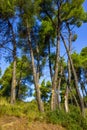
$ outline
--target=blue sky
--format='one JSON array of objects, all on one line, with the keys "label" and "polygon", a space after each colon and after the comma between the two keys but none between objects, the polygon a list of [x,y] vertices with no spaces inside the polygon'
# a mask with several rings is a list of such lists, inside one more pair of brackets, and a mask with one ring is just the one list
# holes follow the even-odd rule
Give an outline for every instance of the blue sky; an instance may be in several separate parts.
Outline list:
[{"label": "blue sky", "polygon": [[[73,44],[74,49],[79,53],[80,52],[82,48],[87,46],[87,23],[84,23],[81,27],[75,30],[76,34],[78,34],[78,38],[77,39]],[[87,10],[87,0],[85,0],[84,4],[83,5],[86,12]]]},{"label": "blue sky", "polygon": [[82,25],[83,26],[78,29],[77,28],[75,32],[76,32],[77,35],[78,33],[78,38],[77,39],[73,44],[73,46],[77,53],[78,52],[79,53],[80,52],[82,48],[87,46],[87,23],[86,23]]}]

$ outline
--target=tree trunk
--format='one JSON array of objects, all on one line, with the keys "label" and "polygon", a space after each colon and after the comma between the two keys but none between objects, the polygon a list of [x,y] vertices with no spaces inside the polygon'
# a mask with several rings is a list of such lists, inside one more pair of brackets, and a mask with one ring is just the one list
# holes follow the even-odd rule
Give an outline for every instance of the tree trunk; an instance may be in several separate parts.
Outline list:
[{"label": "tree trunk", "polygon": [[72,91],[71,87],[69,87],[69,89],[75,102],[77,107],[79,107],[78,101],[77,100],[75,96]]},{"label": "tree trunk", "polygon": [[[72,86],[70,86],[71,84],[71,72],[70,61],[68,57],[68,79],[66,91],[65,96],[65,109],[67,113],[69,111],[68,104],[68,97],[69,93],[68,95],[69,91],[68,89]],[[67,26],[69,34],[69,45],[68,50],[71,55],[71,33],[68,23]]]},{"label": "tree trunk", "polygon": [[68,101],[68,86],[66,87],[65,98],[64,96],[65,100],[64,104],[65,106],[65,110],[67,114],[69,112]]},{"label": "tree trunk", "polygon": [[49,66],[50,72],[51,82],[52,80],[53,75],[52,70],[51,62],[50,53],[51,55],[50,50],[50,41],[48,47],[49,60]]},{"label": "tree trunk", "polygon": [[61,5],[59,0],[57,3],[58,12],[57,21],[58,19],[58,24],[56,28],[57,30],[57,38],[56,51],[55,65],[54,73],[52,81],[52,92],[51,105],[51,110],[55,110],[57,105],[58,105],[57,100],[57,96],[56,92],[57,86],[58,72],[59,64],[60,50],[60,11]]},{"label": "tree trunk", "polygon": [[16,60],[13,61],[13,66],[12,79],[11,92],[11,104],[14,104],[16,99]]},{"label": "tree trunk", "polygon": [[62,75],[63,71],[63,66],[61,64],[60,69],[60,76],[58,82],[58,97],[57,95],[58,101],[58,108],[61,109],[60,102],[60,92],[61,80]]},{"label": "tree trunk", "polygon": [[63,37],[61,33],[61,37],[64,44],[65,48],[67,52],[68,57],[71,65],[72,71],[74,76],[75,84],[76,91],[79,99],[80,107],[83,117],[84,115],[85,117],[84,112],[84,103],[79,90],[78,85],[78,81],[75,69],[73,63],[72,58],[71,60],[71,56],[67,47],[64,37]]},{"label": "tree trunk", "polygon": [[32,64],[33,76],[35,86],[36,92],[36,97],[38,105],[38,107],[39,111],[43,112],[44,110],[44,109],[41,98],[40,88],[38,84],[37,77],[36,70],[34,62],[34,56],[32,47],[30,37],[30,32],[29,27],[27,22],[27,29],[28,43],[30,51],[31,60]]},{"label": "tree trunk", "polygon": [[60,46],[59,48],[60,44],[60,35],[58,34],[57,40],[56,53],[55,67],[54,72],[52,83],[52,92],[51,105],[51,110],[55,110],[56,108],[57,103],[56,105],[57,102],[57,100],[56,97],[57,99],[56,92],[57,86],[58,72],[59,56],[59,50]]},{"label": "tree trunk", "polygon": [[10,100],[11,104],[14,104],[16,99],[16,43],[15,36],[12,25],[9,20],[8,23],[12,33],[12,37],[13,51],[13,64],[12,77],[11,91],[11,102]]}]

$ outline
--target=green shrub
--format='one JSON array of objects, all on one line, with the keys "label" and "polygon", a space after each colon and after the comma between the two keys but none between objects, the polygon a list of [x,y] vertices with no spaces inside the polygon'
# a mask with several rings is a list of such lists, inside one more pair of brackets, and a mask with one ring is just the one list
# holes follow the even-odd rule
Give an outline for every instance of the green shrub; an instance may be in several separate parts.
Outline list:
[{"label": "green shrub", "polygon": [[76,107],[71,106],[70,111],[69,113],[64,113],[66,112],[58,110],[51,112],[53,111],[48,112],[47,115],[47,122],[55,124],[59,124],[66,128],[68,130],[86,130],[87,128],[87,118],[83,118],[78,108]]}]

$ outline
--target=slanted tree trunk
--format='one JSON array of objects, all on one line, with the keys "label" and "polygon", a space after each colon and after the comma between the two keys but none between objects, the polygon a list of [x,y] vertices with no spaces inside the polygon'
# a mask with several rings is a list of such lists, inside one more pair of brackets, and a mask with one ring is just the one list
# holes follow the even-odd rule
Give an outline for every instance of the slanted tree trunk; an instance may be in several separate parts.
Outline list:
[{"label": "slanted tree trunk", "polygon": [[49,41],[48,48],[49,60],[49,67],[51,80],[52,82],[53,75],[52,70],[51,61],[50,54],[51,54],[50,50],[51,52],[50,47],[50,43]]},{"label": "slanted tree trunk", "polygon": [[[68,102],[68,97],[69,93],[68,95],[69,92],[69,88],[71,88],[70,84],[71,86],[71,72],[70,61],[68,57],[68,79],[66,91],[65,98],[65,109],[67,113],[69,111]],[[69,34],[69,48],[68,46],[69,50],[68,48],[70,55],[71,53],[71,45],[72,41],[71,43],[71,37],[72,37],[70,29],[68,23],[67,26]]]},{"label": "slanted tree trunk", "polygon": [[84,90],[87,97],[87,91],[85,87],[85,86],[84,84]]},{"label": "slanted tree trunk", "polygon": [[67,52],[67,53],[70,63],[74,77],[75,82],[75,86],[76,90],[79,100],[80,108],[83,116],[85,116],[84,113],[84,105],[83,98],[81,96],[78,86],[78,81],[75,69],[73,63],[72,58],[71,60],[71,56],[67,47],[64,37],[63,37],[61,33],[61,37],[64,44],[65,48]]},{"label": "slanted tree trunk", "polygon": [[73,98],[75,102],[77,107],[79,107],[78,101],[77,100],[74,94],[73,93],[72,89],[70,88],[72,87],[69,87],[69,91],[70,91]]},{"label": "slanted tree trunk", "polygon": [[11,91],[11,102],[10,100],[11,104],[14,104],[16,100],[16,45],[15,34],[14,33],[12,24],[11,24],[9,20],[8,23],[12,33],[12,38],[13,52],[13,64],[12,77]]},{"label": "slanted tree trunk", "polygon": [[30,51],[31,60],[32,64],[33,76],[35,86],[36,92],[36,97],[38,105],[38,107],[39,111],[43,112],[44,110],[44,109],[41,98],[40,88],[38,83],[37,78],[36,70],[34,62],[34,56],[32,47],[31,42],[30,36],[30,32],[29,27],[27,22],[27,29],[28,43]]},{"label": "slanted tree trunk", "polygon": [[87,97],[87,91],[85,87],[84,81],[80,83],[81,85],[81,89],[84,90],[84,91]]},{"label": "slanted tree trunk", "polygon": [[60,92],[61,80],[63,72],[63,66],[61,64],[60,69],[60,76],[58,80],[58,95],[57,93],[58,97],[57,95],[58,101],[58,109],[61,109],[60,102]]},{"label": "slanted tree trunk", "polygon": [[[68,60],[68,87],[70,91],[71,92],[77,106],[79,106],[78,102],[76,98],[71,89],[71,67],[69,57]],[[69,34],[69,52],[71,56],[71,50],[72,42],[71,38],[72,40],[72,34],[68,23],[67,22],[67,26]]]},{"label": "slanted tree trunk", "polygon": [[69,90],[71,82],[71,76],[70,63],[68,59],[68,80],[66,89],[65,96],[65,104],[64,102],[65,106],[65,111],[68,112],[69,112],[68,100]]}]

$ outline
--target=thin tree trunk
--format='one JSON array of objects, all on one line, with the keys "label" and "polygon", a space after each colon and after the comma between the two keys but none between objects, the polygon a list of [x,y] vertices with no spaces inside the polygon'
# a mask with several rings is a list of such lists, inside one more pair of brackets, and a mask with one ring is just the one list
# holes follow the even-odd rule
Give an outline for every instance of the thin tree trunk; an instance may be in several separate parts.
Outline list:
[{"label": "thin tree trunk", "polygon": [[85,90],[84,91],[87,97],[87,91],[85,87],[84,81],[79,84],[81,84],[81,88]]},{"label": "thin tree trunk", "polygon": [[30,51],[31,60],[32,64],[33,75],[34,81],[36,92],[36,97],[38,105],[38,107],[39,111],[43,112],[44,110],[44,108],[41,100],[41,96],[40,89],[38,84],[37,77],[36,70],[34,62],[34,56],[31,43],[30,36],[30,32],[29,27],[27,22],[27,31],[28,39],[28,43]]},{"label": "thin tree trunk", "polygon": [[83,99],[85,97],[84,90],[83,86],[81,86],[81,92],[82,90]]},{"label": "thin tree trunk", "polygon": [[[67,82],[66,92],[65,92],[65,110],[66,112],[69,112],[69,105],[68,105],[68,95],[69,95],[69,88],[70,88],[70,84],[71,84],[71,68],[70,68],[70,62],[68,58],[68,82]],[[69,35],[69,53],[71,53],[71,35]],[[69,30],[69,34],[70,34],[70,30]],[[69,28],[68,28],[69,29]]]},{"label": "thin tree trunk", "polygon": [[[76,98],[71,89],[71,67],[69,57],[68,60],[68,87],[69,89],[72,93],[72,95],[74,99],[77,106],[79,106],[78,102]],[[69,52],[71,55],[71,52],[72,40],[71,41],[72,37],[72,34],[69,26],[67,22],[67,26],[69,34]]]},{"label": "thin tree trunk", "polygon": [[73,97],[77,107],[79,107],[78,101],[77,100],[74,94],[73,93],[72,89],[71,88],[70,86],[69,89]]},{"label": "thin tree trunk", "polygon": [[9,20],[8,23],[12,33],[12,37],[13,51],[13,64],[12,77],[11,91],[11,102],[10,100],[11,104],[14,104],[16,100],[16,43],[15,36],[12,25],[11,24]]},{"label": "thin tree trunk", "polygon": [[16,60],[14,58],[13,65],[13,70],[12,75],[12,79],[11,92],[11,104],[14,104],[16,99]]},{"label": "thin tree trunk", "polygon": [[71,65],[72,71],[74,76],[75,84],[76,91],[78,95],[80,106],[81,111],[83,116],[85,116],[84,113],[84,103],[79,90],[78,85],[78,81],[75,69],[73,63],[72,58],[71,60],[71,56],[67,47],[64,37],[63,37],[61,33],[61,37],[64,44],[65,48],[67,52],[68,57]]},{"label": "thin tree trunk", "polygon": [[37,79],[37,82],[39,82],[40,72],[39,74],[40,70],[40,62],[39,53],[39,49],[38,44],[36,48],[37,56],[37,71],[36,75]]},{"label": "thin tree trunk", "polygon": [[49,60],[49,66],[50,72],[51,82],[52,80],[53,75],[52,70],[51,62],[50,53],[51,55],[50,50],[50,41],[48,47]]},{"label": "thin tree trunk", "polygon": [[87,97],[87,91],[84,85],[84,90]]},{"label": "thin tree trunk", "polygon": [[63,71],[63,66],[61,64],[60,69],[60,76],[58,82],[58,97],[57,95],[58,101],[58,108],[61,109],[60,102],[60,92],[61,80],[62,75]]},{"label": "thin tree trunk", "polygon": [[22,68],[23,64],[22,62],[21,67],[20,73],[17,85],[16,98],[19,99],[20,97],[20,88],[22,75]]},{"label": "thin tree trunk", "polygon": [[68,92],[68,86],[66,87],[65,98],[64,96],[65,100],[65,103],[64,101],[65,106],[65,110],[67,114],[69,112],[68,101],[68,94],[69,90]]}]

